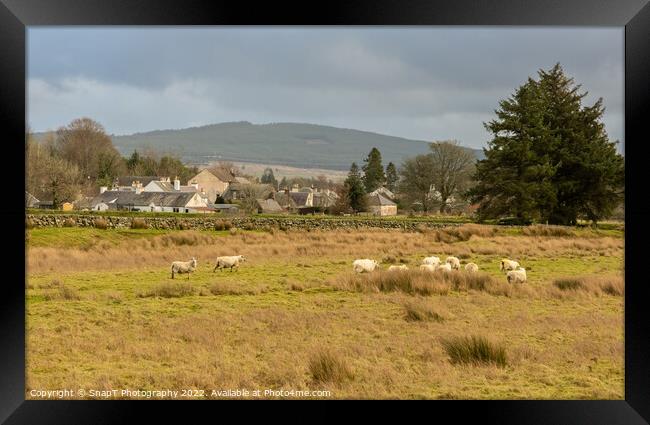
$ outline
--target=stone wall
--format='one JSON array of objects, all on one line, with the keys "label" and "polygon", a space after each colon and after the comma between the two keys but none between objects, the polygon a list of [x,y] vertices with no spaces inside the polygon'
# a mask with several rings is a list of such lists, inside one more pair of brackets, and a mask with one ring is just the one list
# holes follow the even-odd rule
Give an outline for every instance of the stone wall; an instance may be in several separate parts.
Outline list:
[{"label": "stone wall", "polygon": [[403,219],[356,219],[334,218],[311,218],[239,216],[226,218],[208,217],[143,217],[121,216],[97,216],[77,214],[26,214],[26,227],[62,227],[66,226],[89,227],[98,227],[101,223],[96,226],[96,220],[103,220],[107,228],[130,228],[134,219],[145,222],[147,228],[160,229],[226,230],[233,227],[249,230],[263,230],[273,228],[284,230],[296,229],[309,230],[321,229],[325,230],[346,228],[347,229],[374,228],[415,230],[424,227],[460,226],[458,223],[445,223],[431,222]]}]

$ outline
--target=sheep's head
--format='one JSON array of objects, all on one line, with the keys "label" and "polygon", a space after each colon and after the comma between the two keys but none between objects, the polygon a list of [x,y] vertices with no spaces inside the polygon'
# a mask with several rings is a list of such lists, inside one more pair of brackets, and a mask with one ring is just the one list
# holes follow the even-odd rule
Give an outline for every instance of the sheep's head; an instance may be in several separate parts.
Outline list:
[{"label": "sheep's head", "polygon": [[193,266],[196,267],[197,263],[197,259],[194,257],[193,256],[191,261]]},{"label": "sheep's head", "polygon": [[246,259],[244,255],[240,255],[239,257],[239,261],[246,261]]}]

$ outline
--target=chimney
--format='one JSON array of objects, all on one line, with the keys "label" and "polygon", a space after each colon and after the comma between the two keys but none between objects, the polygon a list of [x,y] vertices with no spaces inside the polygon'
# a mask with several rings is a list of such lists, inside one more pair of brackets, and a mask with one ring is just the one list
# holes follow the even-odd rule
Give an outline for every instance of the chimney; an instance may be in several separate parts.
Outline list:
[{"label": "chimney", "polygon": [[194,181],[192,181],[191,184],[197,192],[199,189],[198,182]]},{"label": "chimney", "polygon": [[174,180],[174,190],[176,191],[180,191],[180,181],[177,176],[176,176]]},{"label": "chimney", "polygon": [[138,194],[142,193],[143,189],[142,184],[138,181],[136,181],[135,184],[135,193]]},{"label": "chimney", "polygon": [[294,184],[292,187],[291,191],[294,192],[298,192],[299,188],[299,185],[298,184]]},{"label": "chimney", "polygon": [[108,187],[106,186],[101,186],[100,189],[100,194],[101,194],[107,191]]}]

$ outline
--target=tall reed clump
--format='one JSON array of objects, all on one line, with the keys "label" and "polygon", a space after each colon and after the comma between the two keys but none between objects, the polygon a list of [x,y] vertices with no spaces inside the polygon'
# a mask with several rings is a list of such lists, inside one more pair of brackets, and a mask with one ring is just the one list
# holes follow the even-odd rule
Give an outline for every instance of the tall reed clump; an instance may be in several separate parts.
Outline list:
[{"label": "tall reed clump", "polygon": [[337,289],[359,292],[387,292],[400,291],[408,294],[427,295],[445,295],[451,290],[465,291],[470,290],[484,291],[496,295],[510,295],[510,289],[507,283],[499,281],[494,277],[484,272],[472,273],[461,271],[454,271],[450,272],[438,271],[433,272],[416,269],[410,270],[388,271],[384,270],[360,274],[346,274],[336,279],[333,285]]},{"label": "tall reed clump", "polygon": [[622,296],[625,292],[624,280],[622,276],[580,276],[576,277],[568,277],[555,279],[552,284],[561,291],[570,292],[583,292],[598,296],[604,294],[616,296]]},{"label": "tall reed clump", "polygon": [[147,223],[144,218],[133,218],[131,222],[131,229],[146,229],[149,227]]},{"label": "tall reed clump", "polygon": [[323,384],[332,383],[330,384],[340,385],[349,380],[353,379],[354,375],[343,357],[336,353],[328,349],[321,348],[311,354],[308,361],[308,370],[314,382]]},{"label": "tall reed clump", "polygon": [[441,343],[445,351],[450,358],[451,363],[458,364],[488,365],[493,364],[500,367],[505,367],[507,364],[507,357],[505,347],[499,344],[494,343],[482,336],[476,336],[474,335],[469,337],[465,336],[442,339]]}]

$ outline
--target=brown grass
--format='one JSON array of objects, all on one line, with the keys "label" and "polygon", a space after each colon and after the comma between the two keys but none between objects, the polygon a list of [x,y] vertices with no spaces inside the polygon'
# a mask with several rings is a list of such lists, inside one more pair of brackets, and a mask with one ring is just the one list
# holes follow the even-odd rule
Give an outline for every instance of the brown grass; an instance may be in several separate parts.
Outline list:
[{"label": "brown grass", "polygon": [[405,312],[405,319],[408,321],[428,321],[441,322],[445,320],[439,313],[435,311],[431,304],[423,300],[407,300],[403,305]]},{"label": "brown grass", "polygon": [[505,347],[499,344],[494,343],[482,336],[474,336],[464,337],[452,337],[441,340],[441,343],[446,353],[449,355],[451,363],[456,364],[462,364],[485,365],[493,364],[504,368],[507,364],[507,359]]},{"label": "brown grass", "polygon": [[220,255],[245,255],[253,261],[264,260],[301,262],[301,260],[335,255],[347,261],[356,258],[370,258],[383,259],[387,262],[418,263],[422,257],[429,255],[454,255],[468,260],[478,254],[499,257],[519,258],[527,256],[538,258],[581,256],[587,254],[618,256],[624,247],[622,239],[610,237],[578,238],[540,238],[532,241],[532,237],[512,236],[496,236],[488,238],[474,234],[469,243],[457,242],[449,243],[435,242],[429,234],[424,233],[369,229],[354,231],[341,230],[304,232],[300,231],[278,232],[274,234],[263,232],[244,232],[231,229],[232,235],[220,235],[203,231],[177,231],[158,236],[125,240],[118,244],[98,243],[84,247],[72,247],[68,248],[28,246],[28,261],[31,272],[101,270],[130,269],[141,264],[140,258],[147,256],[149,267],[162,267],[181,257],[214,258]]},{"label": "brown grass", "polygon": [[76,223],[75,219],[71,218],[67,218],[64,220],[63,227],[73,227],[77,224]]},{"label": "brown grass", "polygon": [[209,290],[211,294],[216,295],[257,295],[263,293],[268,292],[268,287],[261,287],[257,286],[253,288],[247,287],[240,283],[226,282],[216,282],[210,286]]},{"label": "brown grass", "polygon": [[46,292],[44,295],[45,300],[51,301],[52,300],[80,300],[81,296],[77,290],[66,286],[60,283],[56,289]]},{"label": "brown grass", "polygon": [[416,269],[401,271],[376,271],[372,273],[364,274],[351,273],[340,276],[329,283],[337,289],[359,292],[388,292],[399,291],[407,294],[428,295],[446,295],[450,290],[463,291],[473,290],[484,291],[497,295],[510,295],[510,286],[489,274],[481,272],[475,273],[470,273],[463,271],[441,272],[443,271],[429,272]]},{"label": "brown grass", "polygon": [[165,282],[157,285],[151,289],[137,294],[138,297],[145,298],[150,297],[175,298],[189,296],[193,295],[194,291],[193,286],[189,282],[175,283]]},{"label": "brown grass", "polygon": [[522,228],[522,233],[527,236],[533,236],[556,237],[575,237],[576,235],[575,231],[570,227],[551,225],[536,224]]},{"label": "brown grass", "polygon": [[431,231],[431,235],[436,242],[451,243],[461,241],[467,241],[474,236],[483,237],[490,237],[495,236],[498,230],[495,226],[490,226],[474,224],[465,224],[461,226],[456,226],[444,227],[444,228]]},{"label": "brown grass", "polygon": [[312,379],[315,383],[340,385],[349,380],[353,379],[354,375],[347,364],[344,358],[340,355],[328,349],[321,348],[313,352],[309,358],[308,365],[308,369]]},{"label": "brown grass", "polygon": [[599,296],[604,294],[616,296],[622,296],[625,292],[624,280],[622,276],[580,276],[576,277],[566,277],[553,280],[553,285],[562,291],[583,291],[589,294]]}]

